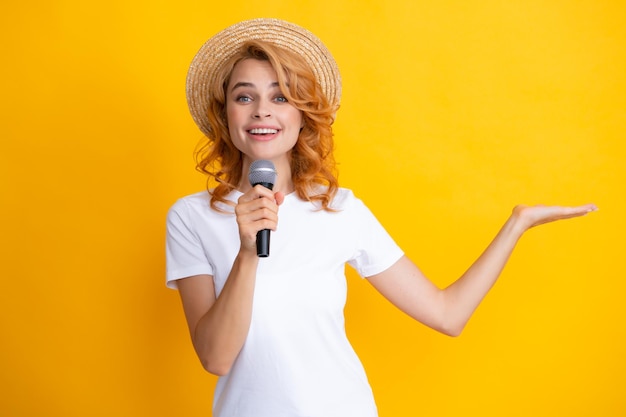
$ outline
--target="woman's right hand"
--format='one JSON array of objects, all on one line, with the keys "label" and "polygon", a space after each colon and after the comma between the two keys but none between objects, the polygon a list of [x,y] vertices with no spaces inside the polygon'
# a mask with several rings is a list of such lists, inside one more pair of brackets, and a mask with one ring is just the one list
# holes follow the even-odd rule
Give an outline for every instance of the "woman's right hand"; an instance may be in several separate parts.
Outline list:
[{"label": "woman's right hand", "polygon": [[275,193],[267,188],[260,185],[256,185],[239,197],[235,212],[240,235],[241,249],[243,251],[256,253],[256,236],[259,231],[265,229],[275,231],[278,223],[278,207],[284,200],[284,195],[281,191]]},{"label": "woman's right hand", "polygon": [[218,298],[217,298],[212,275],[198,275],[179,280],[178,286],[194,347],[200,360],[207,371],[216,375],[226,375],[230,370],[246,339],[250,325],[258,259],[256,252],[256,235],[258,231],[266,228],[272,230],[276,229],[278,218],[278,206],[284,201],[284,194],[279,192],[275,193],[259,185],[249,190],[240,197],[235,209],[241,242],[240,252],[234,260],[232,268]]}]

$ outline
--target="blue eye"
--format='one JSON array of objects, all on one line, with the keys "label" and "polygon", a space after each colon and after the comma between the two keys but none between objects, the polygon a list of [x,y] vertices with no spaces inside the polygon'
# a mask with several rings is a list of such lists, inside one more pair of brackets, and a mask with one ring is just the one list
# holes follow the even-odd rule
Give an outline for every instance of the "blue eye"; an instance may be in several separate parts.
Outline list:
[{"label": "blue eye", "polygon": [[234,100],[237,102],[247,102],[251,101],[251,98],[247,96],[239,96]]},{"label": "blue eye", "polygon": [[282,96],[279,96],[274,99],[279,102],[284,102],[284,103],[288,102],[288,99],[286,97]]}]

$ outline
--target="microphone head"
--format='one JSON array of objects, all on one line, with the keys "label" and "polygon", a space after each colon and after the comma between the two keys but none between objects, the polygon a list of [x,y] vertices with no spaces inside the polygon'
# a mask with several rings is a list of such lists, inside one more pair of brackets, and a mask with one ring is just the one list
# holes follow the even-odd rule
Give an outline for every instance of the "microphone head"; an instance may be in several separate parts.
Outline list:
[{"label": "microphone head", "polygon": [[[268,188],[272,188],[276,180],[277,173],[274,165],[271,161],[267,160],[257,160],[252,162],[250,166],[248,178],[251,185],[254,186],[258,184],[262,184]],[[271,183],[271,186],[266,185]]]}]

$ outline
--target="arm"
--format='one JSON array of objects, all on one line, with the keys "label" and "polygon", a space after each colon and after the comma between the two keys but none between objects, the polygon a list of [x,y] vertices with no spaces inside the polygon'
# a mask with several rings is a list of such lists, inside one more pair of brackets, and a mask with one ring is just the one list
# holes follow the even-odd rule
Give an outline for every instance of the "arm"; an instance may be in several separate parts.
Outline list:
[{"label": "arm", "polygon": [[256,233],[263,229],[276,230],[278,204],[282,203],[283,197],[281,193],[274,194],[264,187],[258,186],[241,196],[235,209],[240,236],[241,246],[230,273],[220,295],[216,297],[212,277],[208,275],[200,275],[178,280],[178,287],[191,337],[194,348],[204,368],[211,373],[218,375],[224,375],[228,373],[246,339],[250,324],[258,258],[256,254]]},{"label": "arm", "polygon": [[597,209],[593,204],[576,207],[517,206],[507,221],[486,249],[461,277],[445,289],[439,289],[405,256],[385,271],[367,279],[375,288],[400,309],[415,319],[432,328],[450,336],[456,336],[460,334],[473,313],[487,293],[495,283],[518,241],[526,230],[537,225],[557,220],[581,216]]}]

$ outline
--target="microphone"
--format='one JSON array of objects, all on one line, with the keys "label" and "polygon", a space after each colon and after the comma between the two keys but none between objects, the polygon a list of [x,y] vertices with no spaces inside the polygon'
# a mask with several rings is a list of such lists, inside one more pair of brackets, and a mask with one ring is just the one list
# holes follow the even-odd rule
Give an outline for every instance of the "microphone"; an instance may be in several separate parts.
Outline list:
[{"label": "microphone", "polygon": [[[248,178],[250,183],[253,187],[260,184],[266,188],[272,190],[276,179],[277,173],[274,164],[268,160],[255,160],[250,166]],[[257,251],[257,257],[269,257],[270,237],[270,229],[263,229],[257,233],[256,239]]]}]

